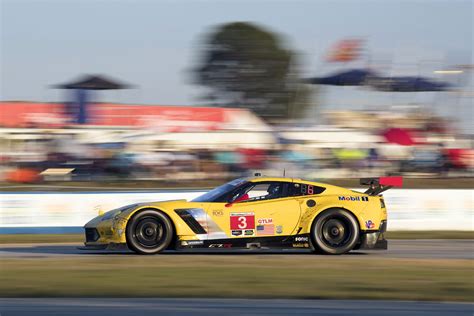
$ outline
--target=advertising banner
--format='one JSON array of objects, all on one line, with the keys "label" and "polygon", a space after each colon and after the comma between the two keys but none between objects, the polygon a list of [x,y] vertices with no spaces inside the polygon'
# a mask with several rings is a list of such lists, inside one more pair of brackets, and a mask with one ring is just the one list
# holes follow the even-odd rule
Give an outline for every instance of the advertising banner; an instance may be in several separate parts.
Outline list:
[{"label": "advertising banner", "polygon": [[[144,192],[138,193],[130,192],[110,193],[79,192],[61,193],[0,193],[0,228],[29,227],[81,227],[101,211],[105,212],[132,203],[182,199],[192,199],[204,193],[203,191],[169,191],[165,192]],[[385,202],[388,210],[388,229],[394,231],[419,230],[474,230],[473,215],[473,204],[474,190],[425,189],[405,189],[399,190],[393,189],[384,193]]]}]

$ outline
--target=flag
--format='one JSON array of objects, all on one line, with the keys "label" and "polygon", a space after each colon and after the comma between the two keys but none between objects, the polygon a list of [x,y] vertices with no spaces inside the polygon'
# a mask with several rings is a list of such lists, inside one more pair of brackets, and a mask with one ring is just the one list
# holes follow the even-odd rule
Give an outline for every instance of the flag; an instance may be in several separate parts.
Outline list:
[{"label": "flag", "polygon": [[274,235],[274,224],[269,224],[271,225],[258,225],[257,228],[257,235]]},{"label": "flag", "polygon": [[327,62],[345,62],[352,61],[358,58],[360,54],[362,47],[362,39],[345,39],[347,40],[342,40],[337,43],[332,48],[326,58]]}]

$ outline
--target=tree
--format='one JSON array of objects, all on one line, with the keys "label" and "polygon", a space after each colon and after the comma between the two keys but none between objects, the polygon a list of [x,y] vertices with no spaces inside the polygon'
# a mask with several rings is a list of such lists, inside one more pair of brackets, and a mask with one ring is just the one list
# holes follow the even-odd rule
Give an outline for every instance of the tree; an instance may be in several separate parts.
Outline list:
[{"label": "tree", "polygon": [[197,83],[209,88],[210,93],[205,98],[214,101],[220,106],[248,108],[264,118],[273,119],[287,118],[295,114],[294,105],[302,102],[295,102],[298,97],[298,88],[299,82],[295,67],[294,54],[288,49],[284,47],[279,36],[250,23],[237,22],[223,25],[219,27],[207,37],[200,65],[195,71]]}]

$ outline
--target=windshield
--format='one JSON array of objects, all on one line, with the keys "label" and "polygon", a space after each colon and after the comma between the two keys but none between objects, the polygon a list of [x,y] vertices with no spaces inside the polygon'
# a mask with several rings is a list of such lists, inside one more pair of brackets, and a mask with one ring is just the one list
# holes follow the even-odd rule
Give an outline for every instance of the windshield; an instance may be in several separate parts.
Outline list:
[{"label": "windshield", "polygon": [[227,183],[216,188],[192,200],[192,202],[226,202],[224,201],[220,201],[219,197],[220,198],[227,193],[231,192],[232,191],[236,188],[247,182],[247,180],[243,178],[240,178]]}]

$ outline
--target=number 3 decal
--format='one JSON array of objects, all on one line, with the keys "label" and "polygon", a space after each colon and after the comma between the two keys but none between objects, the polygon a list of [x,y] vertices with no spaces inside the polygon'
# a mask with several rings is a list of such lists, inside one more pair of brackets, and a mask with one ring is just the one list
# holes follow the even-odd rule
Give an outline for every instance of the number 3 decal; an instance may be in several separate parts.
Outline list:
[{"label": "number 3 decal", "polygon": [[231,213],[230,216],[230,229],[233,230],[254,229],[255,229],[255,217],[254,213],[248,212],[246,213]]},{"label": "number 3 decal", "polygon": [[238,218],[238,223],[239,221],[238,227],[241,229],[245,229],[247,226],[247,222],[246,217],[242,216]]}]

